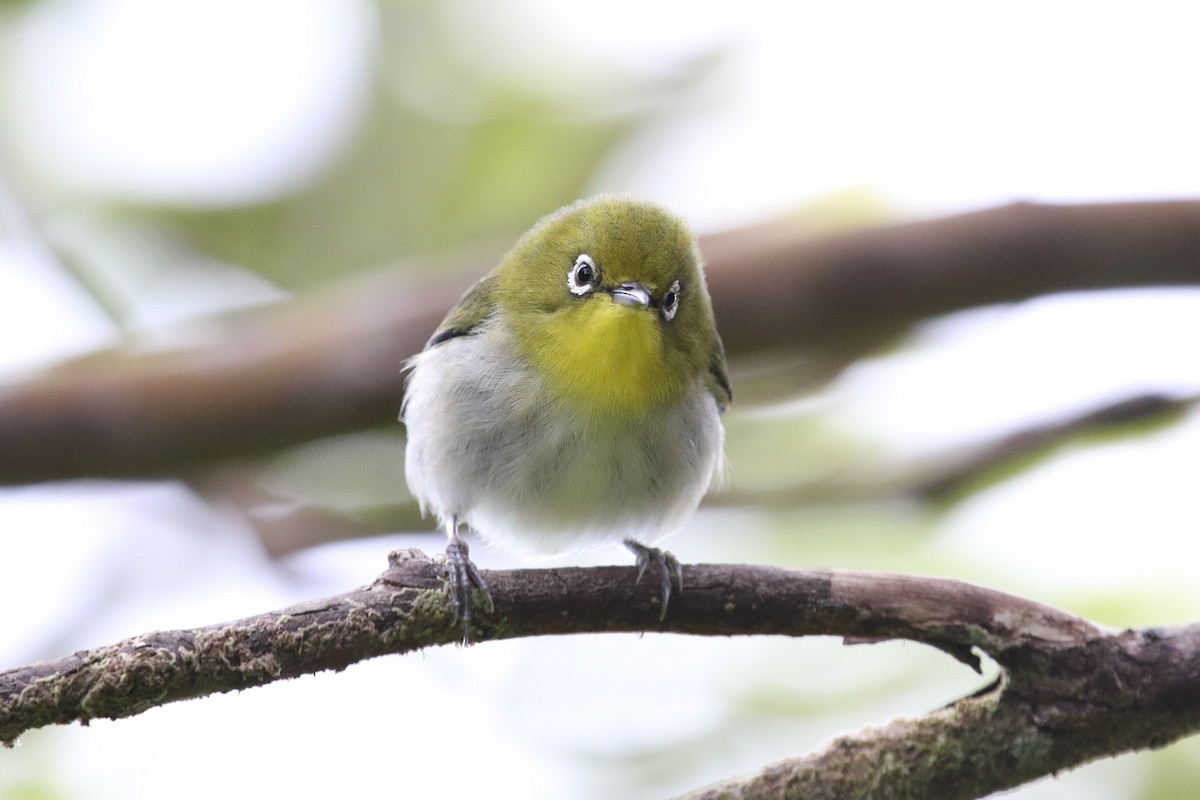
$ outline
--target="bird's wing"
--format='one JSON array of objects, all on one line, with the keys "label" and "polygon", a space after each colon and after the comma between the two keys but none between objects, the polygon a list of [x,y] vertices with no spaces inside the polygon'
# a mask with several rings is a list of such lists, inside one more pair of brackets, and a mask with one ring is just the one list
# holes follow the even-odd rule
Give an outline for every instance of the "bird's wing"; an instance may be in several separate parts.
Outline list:
[{"label": "bird's wing", "polygon": [[496,307],[495,294],[496,275],[489,274],[477,282],[466,292],[449,312],[425,346],[425,351],[451,339],[475,333],[486,319],[494,312]]},{"label": "bird's wing", "polygon": [[725,411],[732,402],[732,391],[727,372],[725,355],[723,343],[719,335],[714,333],[714,344],[709,356],[708,369],[708,387],[714,396],[721,411]]}]

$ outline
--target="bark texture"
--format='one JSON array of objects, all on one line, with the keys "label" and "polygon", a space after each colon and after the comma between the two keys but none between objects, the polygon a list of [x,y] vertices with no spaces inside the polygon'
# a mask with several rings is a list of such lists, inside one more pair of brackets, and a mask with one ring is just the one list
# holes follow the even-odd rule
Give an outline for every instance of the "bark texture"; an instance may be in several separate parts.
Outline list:
[{"label": "bark texture", "polygon": [[[1111,631],[1047,606],[955,580],[837,570],[796,571],[740,565],[685,566],[685,591],[674,597],[665,621],[658,621],[659,597],[650,583],[636,583],[634,568],[614,567],[484,572],[496,602],[494,614],[477,609],[473,641],[579,633],[659,631],[700,635],[838,635],[855,642],[906,639],[934,646],[976,669],[980,650],[1000,663],[1004,676],[995,686],[919,718],[898,720],[837,739],[812,754],[771,765],[757,775],[700,790],[688,798],[976,798],[1109,755],[1164,745],[1200,729],[1200,624],[1173,628]],[[360,660],[459,641],[439,568],[420,552],[393,552],[388,569],[369,585],[341,595],[202,629],[150,633],[107,646],[0,673],[0,741],[10,745],[26,730],[47,725],[130,716],[167,703],[256,686],[306,673],[341,669]]]}]

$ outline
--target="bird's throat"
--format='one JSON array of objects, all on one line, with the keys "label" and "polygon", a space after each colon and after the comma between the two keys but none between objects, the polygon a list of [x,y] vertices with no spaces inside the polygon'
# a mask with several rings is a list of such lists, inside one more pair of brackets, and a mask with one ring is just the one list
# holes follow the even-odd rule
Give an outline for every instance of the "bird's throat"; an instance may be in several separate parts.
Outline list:
[{"label": "bird's throat", "polygon": [[547,388],[560,400],[570,404],[578,413],[617,420],[656,409],[677,399],[680,381],[672,380],[662,339],[661,324],[655,310],[618,305],[602,296],[542,317],[520,339],[531,344],[526,354],[547,383]]}]

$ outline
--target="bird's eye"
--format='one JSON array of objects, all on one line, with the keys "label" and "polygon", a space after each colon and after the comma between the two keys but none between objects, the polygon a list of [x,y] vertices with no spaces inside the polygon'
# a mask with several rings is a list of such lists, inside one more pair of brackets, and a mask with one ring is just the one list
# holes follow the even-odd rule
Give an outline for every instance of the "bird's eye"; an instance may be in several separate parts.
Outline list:
[{"label": "bird's eye", "polygon": [[678,309],[680,294],[680,285],[678,281],[674,281],[663,297],[661,303],[661,312],[665,320],[669,321],[673,319]]},{"label": "bird's eye", "polygon": [[600,281],[600,274],[591,257],[586,254],[580,254],[575,260],[571,269],[568,273],[567,281],[570,292],[577,296],[583,296],[593,291]]}]

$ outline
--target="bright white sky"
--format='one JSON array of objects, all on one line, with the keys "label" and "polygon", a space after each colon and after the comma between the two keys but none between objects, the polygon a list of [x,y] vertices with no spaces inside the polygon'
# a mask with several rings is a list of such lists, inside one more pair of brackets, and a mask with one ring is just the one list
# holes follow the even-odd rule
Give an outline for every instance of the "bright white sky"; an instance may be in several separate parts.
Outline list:
[{"label": "bright white sky", "polygon": [[[1086,199],[1192,195],[1200,183],[1200,161],[1191,156],[1200,137],[1200,110],[1192,100],[1194,75],[1200,74],[1193,10],[1188,3],[1023,2],[995,3],[915,2],[784,3],[762,0],[735,3],[623,0],[571,3],[542,0],[496,3],[450,0],[442,5],[466,59],[569,93],[573,77],[596,69],[665,73],[687,58],[718,49],[730,54],[704,104],[629,147],[610,179],[674,202],[702,228],[786,209],[849,187],[867,187],[910,211],[948,210],[1021,198]],[[226,0],[162,4],[153,0],[50,1],[41,3],[17,40],[16,85],[28,100],[16,117],[50,162],[74,180],[130,195],[215,203],[254,200],[289,188],[324,163],[345,141],[365,93],[375,39],[371,7],[355,0]]]}]

